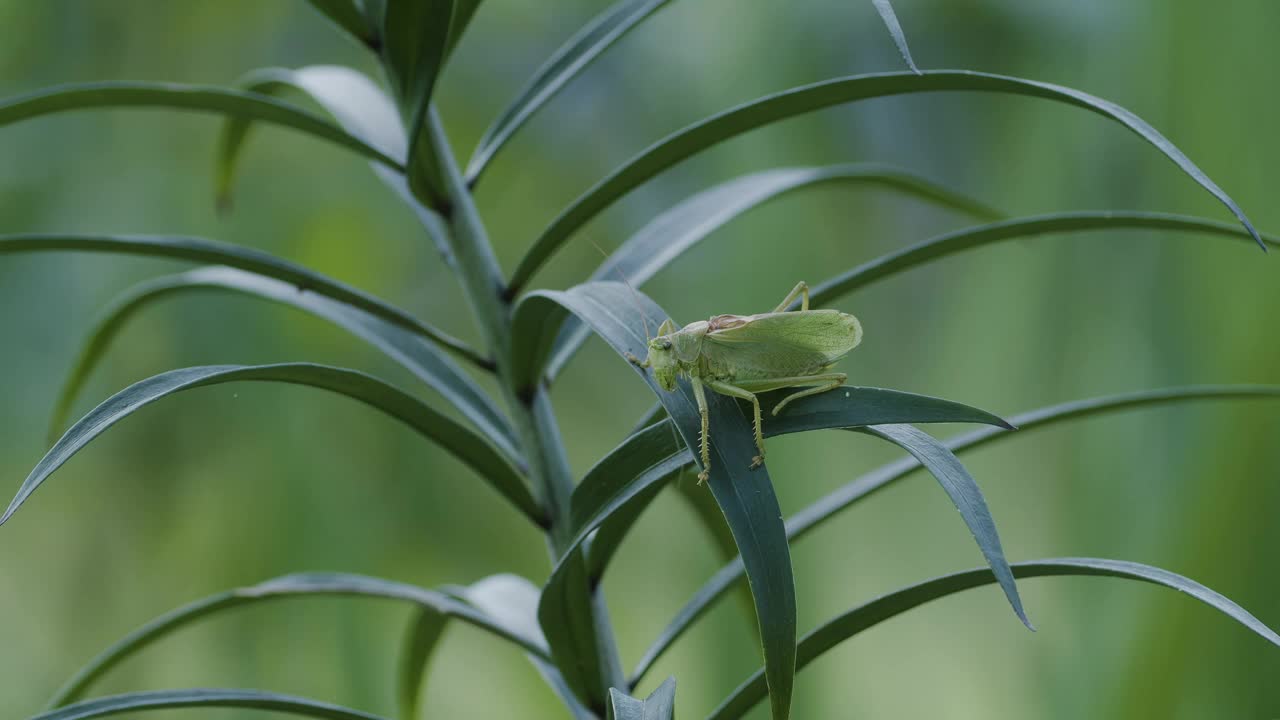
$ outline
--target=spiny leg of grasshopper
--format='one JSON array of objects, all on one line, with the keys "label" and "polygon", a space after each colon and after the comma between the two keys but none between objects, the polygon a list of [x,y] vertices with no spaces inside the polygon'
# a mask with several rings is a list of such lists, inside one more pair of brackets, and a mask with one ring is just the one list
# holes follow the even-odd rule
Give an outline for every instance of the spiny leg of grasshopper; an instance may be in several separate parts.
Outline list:
[{"label": "spiny leg of grasshopper", "polygon": [[700,455],[703,469],[698,475],[699,484],[705,482],[709,477],[710,458],[709,447],[709,411],[702,382],[696,377],[690,378],[701,420],[700,445]]},{"label": "spiny leg of grasshopper", "polygon": [[758,398],[752,393],[740,387],[723,381],[713,380],[707,380],[706,385],[717,392],[722,394],[747,400],[752,404],[754,415],[754,426],[755,440],[758,450],[758,454],[752,458],[751,469],[756,468],[763,464],[763,457],[765,453],[762,430],[761,408]]},{"label": "spiny leg of grasshopper", "polygon": [[802,300],[800,311],[808,311],[809,307],[809,287],[806,282],[800,281],[773,311],[775,313],[785,312],[787,308],[799,295]]},{"label": "spiny leg of grasshopper", "polygon": [[846,382],[848,376],[844,373],[825,373],[805,376],[771,378],[767,380],[749,381],[740,381],[740,385],[747,390],[761,391],[791,387],[815,386],[797,392],[787,396],[772,409],[771,414],[775,416],[794,400],[826,392],[841,386]]}]

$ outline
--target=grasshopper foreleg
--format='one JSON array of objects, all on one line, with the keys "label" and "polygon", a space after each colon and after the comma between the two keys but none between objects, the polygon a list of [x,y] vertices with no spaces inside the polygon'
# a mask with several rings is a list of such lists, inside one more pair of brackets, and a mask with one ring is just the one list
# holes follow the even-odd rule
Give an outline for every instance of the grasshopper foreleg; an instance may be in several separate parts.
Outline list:
[{"label": "grasshopper foreleg", "polygon": [[749,401],[752,405],[754,413],[754,428],[755,438],[758,454],[752,458],[751,469],[757,468],[762,465],[765,452],[762,431],[761,407],[757,396],[747,390],[723,381],[710,380],[705,384],[713,390],[722,394],[743,399]]},{"label": "grasshopper foreleg", "polygon": [[701,419],[700,446],[700,456],[703,470],[697,475],[699,484],[705,482],[709,477],[710,458],[709,447],[709,411],[702,382],[697,377],[692,377],[691,382]]}]

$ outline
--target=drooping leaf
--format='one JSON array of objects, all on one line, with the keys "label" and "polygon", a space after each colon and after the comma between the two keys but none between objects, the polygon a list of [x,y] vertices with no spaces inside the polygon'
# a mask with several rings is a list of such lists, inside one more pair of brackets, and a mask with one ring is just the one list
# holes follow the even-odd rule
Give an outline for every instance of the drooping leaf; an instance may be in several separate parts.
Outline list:
[{"label": "drooping leaf", "polygon": [[448,623],[448,617],[440,614],[433,609],[424,607],[417,610],[410,621],[410,625],[403,642],[397,676],[397,691],[398,713],[401,720],[418,720],[422,689],[429,663]]},{"label": "drooping leaf", "polygon": [[[943,444],[954,453],[969,450],[997,441],[1025,437],[1028,431],[1054,425],[1061,422],[1132,409],[1193,401],[1236,399],[1280,399],[1280,386],[1252,385],[1207,385],[1160,389],[1074,401],[1030,411],[1010,418],[1019,429],[1019,433],[1006,433],[997,428],[982,428],[947,440]],[[858,501],[922,467],[915,457],[907,457],[880,467],[838,488],[788,518],[786,525],[788,538],[792,541],[798,540]],[[668,648],[730,588],[742,579],[744,570],[740,559],[721,568],[699,589],[648,648],[634,670],[630,682],[633,688]]]},{"label": "drooping leaf", "polygon": [[[267,68],[251,71],[237,82],[237,86],[255,93],[274,94],[292,89],[301,92],[325,109],[345,130],[403,164],[408,153],[406,132],[394,103],[373,80],[364,74],[344,66],[317,65],[297,69]],[[251,123],[247,118],[231,118],[224,124],[218,147],[216,166],[216,189],[218,206],[224,210],[230,207],[232,186]],[[413,196],[403,172],[372,161],[371,166],[375,173],[414,213],[447,263],[453,264],[453,257],[447,243],[442,219]]]},{"label": "drooping leaf", "polygon": [[[670,421],[663,420],[631,436],[590,469],[576,488],[572,500],[571,527],[574,547],[606,519],[620,511],[639,513],[640,508],[627,507],[652,484],[659,483],[694,460],[688,448],[677,440]],[[1009,429],[1008,423],[989,413],[966,405],[932,397],[885,389],[850,386],[794,401],[780,416],[765,416],[762,431],[766,437],[815,430],[901,423],[982,423]],[[760,394],[762,407],[771,407],[793,390],[783,390]],[[745,405],[739,409],[745,414]]]},{"label": "drooping leaf", "polygon": [[1025,612],[999,538],[995,524],[985,499],[977,483],[950,450],[937,440],[910,425],[893,424],[862,427],[860,431],[892,442],[908,452],[937,479],[959,511],[1003,590],[1016,615],[1030,629],[1034,629]]},{"label": "drooping leaf", "polygon": [[[508,573],[488,577],[467,587],[442,589],[445,593],[451,595],[477,609],[512,636],[535,639],[539,647],[545,647],[545,640],[537,623],[536,610],[538,599],[538,589],[524,578]],[[418,720],[421,691],[428,663],[449,619],[434,608],[423,606],[413,618],[403,646],[398,676],[399,713],[402,720]],[[548,664],[541,655],[530,654],[529,659],[541,669]]]},{"label": "drooping leaf", "polygon": [[163,637],[195,621],[225,610],[288,597],[334,595],[393,599],[415,603],[447,617],[454,618],[513,643],[529,654],[547,660],[547,651],[540,637],[523,634],[507,624],[495,620],[482,611],[447,594],[395,581],[368,576],[334,573],[306,573],[282,576],[256,585],[219,593],[189,604],[157,618],[137,629],[96,657],[61,688],[50,702],[49,708],[61,707],[84,697],[92,685],[112,668]]},{"label": "drooping leaf", "polygon": [[[774,720],[784,720],[789,717],[793,678],[796,619],[795,588],[780,510],[765,468],[747,470],[755,451],[750,424],[735,402],[712,392],[707,399],[711,415],[712,466],[708,483],[732,531],[744,559],[760,625]],[[593,328],[621,357],[642,354],[645,348],[644,325],[635,305],[655,325],[667,316],[653,302],[616,283],[587,283],[563,292],[548,291],[529,294],[517,307],[512,332],[512,365],[515,379],[537,379],[540,359],[546,355],[537,351],[567,311],[573,313]],[[701,419],[687,382],[672,393],[663,392],[648,374],[640,373],[669,412],[687,447],[697,447]]]},{"label": "drooping leaf", "polygon": [[294,129],[339,145],[396,170],[404,170],[401,161],[311,113],[267,96],[228,88],[168,83],[109,82],[57,86],[0,102],[0,127],[41,116],[68,111],[98,108],[143,107],[203,112],[264,122]]},{"label": "drooping leaf", "polygon": [[467,166],[465,175],[469,185],[474,185],[497,153],[528,120],[599,56],[641,22],[672,0],[618,0],[595,17],[554,52],[550,58],[536,71],[511,104],[507,106],[483,135]]},{"label": "drooping leaf", "polygon": [[791,89],[740,105],[681,130],[650,146],[576,199],[542,232],[516,269],[510,284],[514,291],[521,290],[533,274],[579,228],[626,193],[670,167],[714,145],[758,127],[834,105],[877,97],[945,91],[994,92],[1041,98],[1081,107],[1120,123],[1157,148],[1229,209],[1261,245],[1262,241],[1238,205],[1170,141],[1133,113],[1115,104],[1074,89],[1036,81],[971,71],[940,70],[933,71],[861,75],[831,80]]},{"label": "drooping leaf", "polygon": [[[594,281],[625,280],[635,287],[639,287],[707,236],[746,212],[793,192],[824,184],[881,185],[942,206],[989,220],[1002,217],[1001,213],[981,203],[913,174],[893,167],[871,164],[853,164],[813,167],[779,168],[738,177],[697,194],[658,216],[621,245],[590,277]],[[554,380],[591,332],[574,318],[569,318],[561,328],[547,371],[547,377]]]},{"label": "drooping leaf", "polygon": [[429,207],[442,208],[448,204],[440,158],[426,135],[433,91],[447,56],[450,31],[455,9],[455,0],[386,0],[383,29],[384,45],[383,50],[384,66],[395,90],[407,122],[409,142],[406,170],[409,186],[415,196]]},{"label": "drooping leaf", "polygon": [[303,363],[248,366],[227,365],[195,367],[167,372],[138,382],[113,396],[91,411],[67,431],[30,473],[0,520],[2,525],[46,479],[82,448],[114,424],[146,405],[173,394],[194,388],[241,381],[279,382],[309,386],[349,397],[394,417],[437,444],[471,467],[490,485],[535,523],[541,523],[542,512],[521,477],[487,439],[436,411],[418,399],[376,378],[353,370]]},{"label": "drooping leaf", "polygon": [[378,41],[367,18],[358,4],[357,0],[307,0],[315,9],[362,44],[372,47],[377,47]]},{"label": "drooping leaf", "polygon": [[122,326],[146,305],[177,293],[205,289],[237,292],[291,306],[330,321],[373,345],[439,393],[497,447],[518,469],[524,466],[513,431],[499,409],[466,373],[432,344],[418,334],[388,323],[365,312],[276,280],[231,268],[212,266],[149,280],[134,286],[108,305],[88,337],[59,396],[51,423],[51,443],[57,439],[69,417],[74,402],[88,378]]},{"label": "drooping leaf", "polygon": [[201,689],[169,690],[132,693],[92,699],[35,716],[29,720],[82,720],[148,711],[185,708],[234,708],[260,710],[325,720],[382,720],[379,716],[331,704],[299,697],[254,690],[224,689]]},{"label": "drooping leaf", "polygon": [[1146,229],[1243,239],[1255,238],[1267,245],[1280,248],[1280,237],[1247,231],[1236,225],[1192,216],[1123,211],[1060,213],[1007,220],[948,233],[872,260],[819,284],[811,292],[811,305],[822,305],[848,293],[898,273],[959,252],[1005,241],[1049,234],[1118,229]]},{"label": "drooping leaf", "polygon": [[[937,599],[994,582],[994,577],[989,569],[983,568],[948,575],[895,591],[858,607],[830,621],[806,635],[799,644],[797,670],[804,667],[844,641],[872,626]],[[1019,578],[1058,576],[1097,576],[1122,578],[1164,586],[1190,596],[1227,615],[1274,645],[1280,646],[1280,637],[1254,616],[1224,596],[1194,581],[1169,571],[1137,563],[1093,558],[1060,558],[1013,564],[1013,574]],[[762,671],[757,671],[708,716],[708,720],[730,720],[741,717],[767,694]]]},{"label": "drooping leaf", "polygon": [[676,682],[674,677],[669,677],[651,694],[644,700],[637,699],[615,688],[610,690],[609,720],[674,720],[675,715],[674,711]]},{"label": "drooping leaf", "polygon": [[302,291],[308,291],[354,307],[395,325],[430,339],[481,367],[490,368],[492,363],[466,344],[419,320],[403,310],[360,290],[299,265],[254,249],[195,237],[172,236],[38,234],[0,235],[0,255],[21,252],[78,251],[134,255],[224,265],[289,283]]},{"label": "drooping leaf", "polygon": [[907,66],[916,74],[921,74],[911,55],[905,34],[899,22],[890,0],[872,0],[875,7],[895,43]]}]

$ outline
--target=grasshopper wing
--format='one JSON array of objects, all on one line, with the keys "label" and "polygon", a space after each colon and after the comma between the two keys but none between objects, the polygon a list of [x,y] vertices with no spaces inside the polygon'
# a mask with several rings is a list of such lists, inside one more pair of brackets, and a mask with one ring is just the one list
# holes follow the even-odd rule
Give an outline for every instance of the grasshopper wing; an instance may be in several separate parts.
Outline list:
[{"label": "grasshopper wing", "polygon": [[854,316],[834,310],[770,313],[746,316],[724,315],[710,319],[702,351],[713,364],[747,371],[750,375],[809,374],[837,361],[859,344],[862,333],[861,326]]}]

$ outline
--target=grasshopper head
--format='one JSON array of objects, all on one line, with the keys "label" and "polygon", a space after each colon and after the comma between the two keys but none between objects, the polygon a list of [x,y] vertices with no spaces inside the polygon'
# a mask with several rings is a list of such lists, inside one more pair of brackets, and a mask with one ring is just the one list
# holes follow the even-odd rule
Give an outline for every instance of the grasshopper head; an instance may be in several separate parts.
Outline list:
[{"label": "grasshopper head", "polygon": [[665,391],[675,391],[679,365],[673,347],[672,336],[677,329],[669,318],[659,327],[658,336],[648,341],[648,349],[647,362],[652,368],[655,380]]}]

